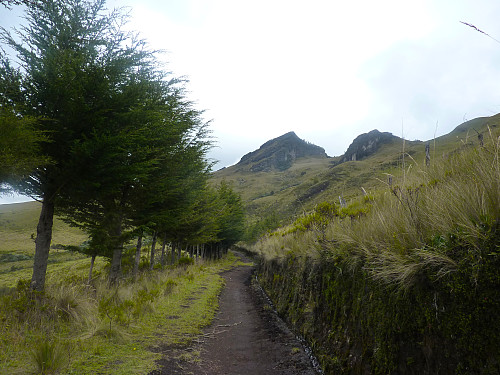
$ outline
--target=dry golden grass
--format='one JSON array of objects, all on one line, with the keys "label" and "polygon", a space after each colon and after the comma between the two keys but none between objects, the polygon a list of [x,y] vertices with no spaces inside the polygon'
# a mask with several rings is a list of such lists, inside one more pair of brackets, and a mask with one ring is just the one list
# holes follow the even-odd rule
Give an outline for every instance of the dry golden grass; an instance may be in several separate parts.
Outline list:
[{"label": "dry golden grass", "polygon": [[500,220],[500,138],[493,131],[484,137],[485,147],[466,147],[428,168],[414,164],[393,180],[393,185],[375,193],[369,214],[356,219],[333,219],[327,226],[306,231],[290,231],[290,227],[281,229],[260,241],[252,248],[267,258],[283,257],[289,253],[298,254],[309,254],[314,257],[321,253],[326,256],[340,257],[355,267],[360,265],[371,274],[373,278],[405,288],[412,286],[418,278],[419,273],[430,270],[439,278],[456,269],[456,261],[444,249],[444,242],[459,238],[460,244],[472,252],[480,250],[479,246],[489,235],[489,228],[494,228]]},{"label": "dry golden grass", "polygon": [[488,126],[495,132],[500,125],[500,114],[492,117],[475,119],[461,125],[447,135],[424,142],[404,142],[396,142],[385,144],[374,154],[364,160],[334,165],[338,158],[307,158],[297,159],[290,169],[281,172],[275,171],[253,173],[249,171],[248,167],[232,166],[216,172],[212,176],[212,181],[216,183],[224,179],[232,183],[234,190],[241,194],[251,223],[275,214],[285,223],[291,222],[306,211],[312,210],[315,205],[324,201],[339,203],[339,196],[343,196],[347,203],[354,201],[363,194],[362,188],[371,194],[383,189],[389,175],[403,176],[403,162],[402,153],[405,153],[404,164],[405,176],[408,171],[418,173],[425,168],[425,145],[430,144],[431,165],[439,164],[457,150],[478,145],[478,132],[483,134],[486,141]]}]

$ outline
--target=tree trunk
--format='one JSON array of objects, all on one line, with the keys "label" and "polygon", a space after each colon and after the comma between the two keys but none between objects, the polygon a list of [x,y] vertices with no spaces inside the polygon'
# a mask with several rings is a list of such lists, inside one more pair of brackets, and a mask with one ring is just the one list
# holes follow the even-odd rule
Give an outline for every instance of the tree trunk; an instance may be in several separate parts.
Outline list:
[{"label": "tree trunk", "polygon": [[173,241],[171,244],[171,264],[174,264],[175,262],[175,244]]},{"label": "tree trunk", "polygon": [[92,255],[91,258],[90,268],[89,272],[88,281],[89,286],[92,280],[92,274],[95,260],[96,256],[97,255]]},{"label": "tree trunk", "polygon": [[180,261],[181,257],[182,245],[178,244],[177,248],[178,254],[178,258]]},{"label": "tree trunk", "polygon": [[142,231],[139,235],[137,242],[135,257],[134,264],[133,273],[134,277],[137,277],[138,272],[140,263],[142,247],[142,238],[143,236]]},{"label": "tree trunk", "polygon": [[151,247],[150,262],[150,270],[153,270],[154,268],[155,255],[155,251],[157,236],[157,232],[155,231],[154,230],[153,235]]},{"label": "tree trunk", "polygon": [[123,248],[123,239],[121,238],[122,232],[121,223],[120,219],[116,226],[114,235],[115,239],[115,244],[113,252],[110,270],[109,279],[110,285],[115,285],[119,278],[121,274],[121,263]]},{"label": "tree trunk", "polygon": [[165,266],[165,258],[166,240],[166,233],[163,238],[162,246],[161,257],[161,265],[164,266]]},{"label": "tree trunk", "polygon": [[38,224],[37,227],[37,235],[35,243],[35,251],[31,288],[37,291],[42,291],[44,290],[47,265],[50,248],[52,233],[54,210],[54,202],[44,197]]}]

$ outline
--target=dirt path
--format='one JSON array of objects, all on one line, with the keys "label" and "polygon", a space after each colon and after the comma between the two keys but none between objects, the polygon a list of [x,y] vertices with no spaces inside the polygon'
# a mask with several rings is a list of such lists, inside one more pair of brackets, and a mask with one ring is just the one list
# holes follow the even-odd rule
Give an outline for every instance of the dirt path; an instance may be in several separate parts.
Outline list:
[{"label": "dirt path", "polygon": [[[205,331],[196,344],[186,350],[185,353],[199,353],[199,360],[195,361],[189,360],[185,361],[173,360],[167,356],[160,362],[162,369],[153,374],[193,374],[197,375],[244,374],[287,374],[316,375],[310,361],[301,344],[278,317],[274,313],[267,303],[261,291],[250,281],[254,268],[249,266],[240,266],[224,274],[226,285],[221,294],[219,310],[213,323]],[[198,358],[198,354],[194,356],[185,354],[189,358]],[[238,254],[245,261],[249,261],[242,254]]]}]

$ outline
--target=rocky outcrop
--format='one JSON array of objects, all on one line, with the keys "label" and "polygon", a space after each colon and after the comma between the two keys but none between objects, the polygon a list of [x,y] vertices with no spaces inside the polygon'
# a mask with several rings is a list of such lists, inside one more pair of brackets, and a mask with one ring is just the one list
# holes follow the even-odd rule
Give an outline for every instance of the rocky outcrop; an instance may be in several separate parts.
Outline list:
[{"label": "rocky outcrop", "polygon": [[379,149],[381,145],[393,142],[400,139],[389,132],[380,132],[377,130],[373,130],[368,133],[361,134],[353,141],[347,150],[341,158],[339,163],[344,163],[342,162],[361,160],[375,153]]},{"label": "rocky outcrop", "polygon": [[249,170],[255,172],[276,170],[283,171],[291,167],[296,159],[303,157],[308,157],[312,156],[319,157],[328,157],[323,148],[307,142],[301,139],[293,132],[289,132],[279,137],[273,139],[265,143],[257,150],[244,155],[236,166],[248,166]]}]

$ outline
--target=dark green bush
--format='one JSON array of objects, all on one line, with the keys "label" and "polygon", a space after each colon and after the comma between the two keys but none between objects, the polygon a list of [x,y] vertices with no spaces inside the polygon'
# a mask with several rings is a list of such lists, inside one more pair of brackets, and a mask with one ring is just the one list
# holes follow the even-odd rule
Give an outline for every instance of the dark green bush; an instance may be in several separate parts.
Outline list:
[{"label": "dark green bush", "polygon": [[181,266],[186,266],[193,265],[194,263],[194,259],[189,257],[181,257],[178,261],[178,265]]}]

